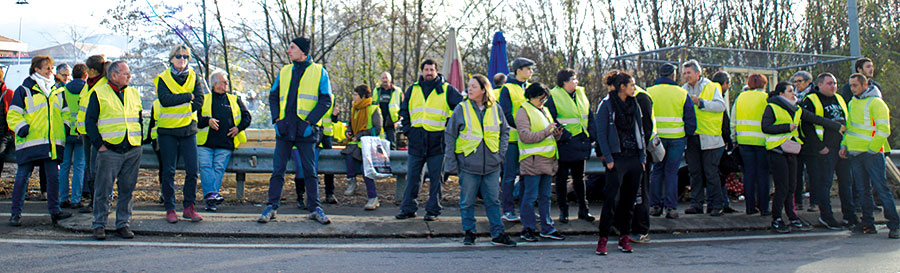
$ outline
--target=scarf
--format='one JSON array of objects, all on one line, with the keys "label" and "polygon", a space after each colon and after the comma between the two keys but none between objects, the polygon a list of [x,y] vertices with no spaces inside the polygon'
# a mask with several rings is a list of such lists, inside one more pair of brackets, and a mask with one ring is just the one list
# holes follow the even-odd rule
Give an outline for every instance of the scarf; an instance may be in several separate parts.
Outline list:
[{"label": "scarf", "polygon": [[35,80],[41,91],[44,95],[49,97],[51,90],[52,92],[52,87],[55,83],[54,79],[51,79],[43,76],[37,73],[31,74],[31,78]]},{"label": "scarf", "polygon": [[634,97],[626,97],[625,101],[622,101],[618,96],[616,92],[610,93],[610,101],[612,102],[613,110],[616,116],[615,121],[615,125],[618,130],[626,132],[633,131],[635,123],[634,120],[635,119],[636,103]]},{"label": "scarf", "polygon": [[173,77],[180,76],[186,77],[190,70],[190,66],[188,65],[183,69],[185,70],[180,71],[174,67],[174,65],[170,63],[170,67],[172,72]]},{"label": "scarf", "polygon": [[352,112],[352,117],[353,117],[351,126],[353,136],[357,135],[361,131],[365,130],[370,118],[367,112],[367,108],[371,105],[372,101],[371,97],[362,99],[357,102],[353,103]]}]

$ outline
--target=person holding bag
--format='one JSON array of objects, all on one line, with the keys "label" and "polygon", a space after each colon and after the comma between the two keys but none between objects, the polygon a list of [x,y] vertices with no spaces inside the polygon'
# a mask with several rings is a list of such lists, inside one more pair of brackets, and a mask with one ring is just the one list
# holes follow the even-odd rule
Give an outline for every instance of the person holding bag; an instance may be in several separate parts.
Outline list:
[{"label": "person holding bag", "polygon": [[357,187],[356,178],[357,174],[363,174],[363,179],[365,183],[368,200],[365,206],[365,210],[374,210],[380,205],[377,196],[374,180],[364,175],[362,168],[362,155],[360,147],[360,138],[364,136],[383,135],[378,132],[382,132],[382,117],[378,104],[372,104],[371,90],[368,85],[363,84],[356,87],[352,93],[353,105],[351,112],[351,116],[350,125],[352,132],[346,132],[348,144],[342,152],[345,155],[347,167],[347,178],[348,188],[344,193],[349,196],[354,193]]},{"label": "person holding bag", "polygon": [[[799,136],[800,121],[810,122],[831,129],[845,131],[846,129],[840,123],[832,121],[803,110],[797,106],[797,100],[794,94],[794,87],[784,80],[776,85],[775,91],[769,93],[766,108],[761,119],[761,128],[766,137],[765,146],[767,150],[768,162],[775,186],[775,192],[772,207],[772,220],[771,226],[777,233],[787,233],[793,230],[811,231],[811,226],[800,219],[794,210],[794,202],[791,198],[796,185],[796,179],[789,179],[796,177],[797,167],[797,155],[800,151],[802,143]],[[782,218],[782,208],[790,221],[789,225]]]}]

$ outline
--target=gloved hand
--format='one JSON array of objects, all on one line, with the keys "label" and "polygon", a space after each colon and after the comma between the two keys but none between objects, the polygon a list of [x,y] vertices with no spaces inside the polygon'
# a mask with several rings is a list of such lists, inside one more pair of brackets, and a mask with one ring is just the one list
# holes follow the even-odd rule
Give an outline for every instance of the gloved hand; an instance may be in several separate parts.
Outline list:
[{"label": "gloved hand", "polygon": [[27,137],[28,133],[29,133],[30,125],[26,125],[20,129],[17,133],[17,134],[20,138],[24,138]]}]

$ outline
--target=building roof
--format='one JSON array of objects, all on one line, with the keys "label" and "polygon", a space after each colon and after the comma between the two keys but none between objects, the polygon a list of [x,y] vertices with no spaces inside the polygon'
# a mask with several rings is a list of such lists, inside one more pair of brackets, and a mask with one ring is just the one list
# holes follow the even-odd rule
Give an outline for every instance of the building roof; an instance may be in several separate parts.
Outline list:
[{"label": "building roof", "polygon": [[102,54],[109,58],[119,58],[125,55],[125,51],[122,49],[115,46],[86,43],[77,43],[73,44],[72,42],[36,50],[29,52],[30,56],[48,55],[58,59],[66,59],[68,58],[80,60],[92,55]]}]

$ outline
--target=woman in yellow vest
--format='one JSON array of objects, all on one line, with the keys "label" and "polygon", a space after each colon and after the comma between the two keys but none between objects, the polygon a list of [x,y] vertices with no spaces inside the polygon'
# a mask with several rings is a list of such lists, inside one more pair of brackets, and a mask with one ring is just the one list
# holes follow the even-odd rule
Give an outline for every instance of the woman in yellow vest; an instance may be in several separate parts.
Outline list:
[{"label": "woman in yellow vest", "polygon": [[[77,106],[70,105],[70,111],[78,111],[76,118],[76,132],[82,136],[84,141],[84,145],[85,169],[83,185],[83,198],[91,198],[95,182],[97,167],[96,159],[98,154],[97,147],[92,147],[92,141],[88,135],[85,126],[86,113],[90,98],[95,86],[101,86],[107,82],[106,73],[111,61],[106,60],[105,55],[92,55],[85,60],[85,65],[88,67],[87,72],[88,76],[87,83],[87,92],[80,94]],[[79,213],[91,213],[93,209],[93,202],[88,202],[87,206],[80,209]]]},{"label": "woman in yellow vest", "polygon": [[[551,179],[558,169],[558,155],[556,141],[562,134],[564,127],[554,122],[544,104],[549,98],[549,92],[542,84],[533,83],[525,90],[524,97],[528,100],[523,103],[515,115],[516,127],[519,135],[518,146],[520,169],[520,173],[523,179],[524,193],[520,206],[521,218],[523,229],[520,236],[523,240],[531,242],[538,240],[538,236],[554,240],[561,240],[565,238],[554,226],[550,214]],[[534,214],[534,203],[537,199],[541,225],[540,235],[538,234]]]},{"label": "woman in yellow vest", "polygon": [[48,208],[52,221],[55,225],[58,220],[70,217],[71,213],[60,210],[59,206],[58,161],[62,158],[65,140],[65,130],[61,114],[65,106],[65,101],[60,89],[51,89],[54,84],[53,75],[53,59],[48,56],[34,56],[31,61],[30,74],[16,90],[10,103],[7,119],[8,124],[15,134],[15,153],[18,166],[13,188],[10,225],[15,226],[21,226],[21,216],[28,179],[35,166],[39,166],[46,173],[47,181]]},{"label": "woman in yellow vest", "polygon": [[644,140],[642,122],[642,114],[635,98],[635,83],[633,78],[629,73],[613,71],[606,75],[605,82],[610,88],[609,95],[601,101],[596,114],[597,122],[597,138],[602,156],[601,159],[605,164],[607,171],[606,175],[605,198],[599,222],[599,235],[598,244],[595,253],[599,255],[606,255],[609,232],[614,220],[617,229],[621,235],[618,241],[618,248],[624,252],[632,252],[629,235],[631,227],[634,205],[646,163],[646,146]]},{"label": "woman in yellow vest", "polygon": [[225,72],[220,71],[212,74],[210,78],[210,83],[213,89],[212,93],[204,95],[203,105],[201,109],[198,125],[197,143],[198,159],[200,168],[200,179],[207,211],[216,212],[216,205],[220,204],[224,199],[219,193],[226,167],[229,163],[233,151],[242,143],[247,141],[244,131],[251,123],[251,115],[242,102],[236,95],[227,93],[229,85]]},{"label": "woman in yellow vest", "polygon": [[157,90],[157,95],[161,105],[157,126],[158,142],[163,164],[160,168],[160,181],[166,214],[166,221],[175,224],[178,220],[175,209],[175,189],[174,184],[176,165],[179,157],[184,160],[185,176],[183,191],[183,217],[194,222],[202,221],[202,217],[197,213],[194,205],[196,198],[196,191],[199,169],[197,153],[197,140],[196,135],[198,131],[197,118],[194,112],[201,110],[205,88],[204,80],[193,71],[188,65],[191,55],[190,49],[184,45],[176,45],[169,54],[169,67],[157,76],[154,80]]},{"label": "woman in yellow vest", "polygon": [[767,104],[768,94],[764,91],[768,81],[763,74],[753,73],[747,79],[747,90],[739,93],[735,100],[731,113],[733,130],[743,163],[742,176],[746,206],[746,214],[751,215],[759,213],[767,217],[771,212],[769,208],[770,191],[769,182],[769,168],[765,144],[765,135],[762,131],[760,123]]},{"label": "woman in yellow vest", "polygon": [[[775,186],[775,192],[772,202],[772,221],[771,226],[776,232],[787,233],[793,230],[811,230],[811,226],[800,219],[794,210],[793,192],[796,186],[797,156],[802,142],[799,137],[799,126],[801,121],[810,122],[836,130],[840,130],[841,124],[802,110],[797,105],[797,100],[794,94],[794,87],[785,80],[777,84],[775,90],[769,93],[766,107],[761,120],[761,129],[765,136],[765,145],[767,150],[768,164]],[[788,218],[790,223],[785,222],[782,218],[782,209]]]},{"label": "woman in yellow vest", "polygon": [[490,223],[490,232],[493,245],[510,246],[517,245],[504,232],[504,226],[501,218],[499,194],[500,174],[508,145],[508,123],[502,118],[503,112],[495,98],[489,80],[484,76],[476,73],[468,83],[468,99],[455,108],[446,127],[444,139],[445,143],[444,163],[446,171],[458,173],[460,188],[460,211],[463,230],[465,232],[464,245],[475,245],[476,220],[474,214],[475,199],[480,191],[485,204],[485,211]]},{"label": "woman in yellow vest", "polygon": [[368,85],[363,84],[356,87],[352,94],[353,106],[351,110],[350,123],[351,131],[346,131],[346,136],[349,141],[347,148],[341,153],[345,155],[347,170],[347,178],[348,188],[345,192],[346,196],[354,193],[357,187],[356,178],[357,174],[363,174],[363,179],[366,186],[367,200],[364,210],[375,210],[380,204],[377,195],[376,186],[374,180],[364,175],[362,168],[363,163],[360,146],[360,138],[364,136],[379,136],[383,126],[381,113],[378,104],[372,104],[371,90]]}]

